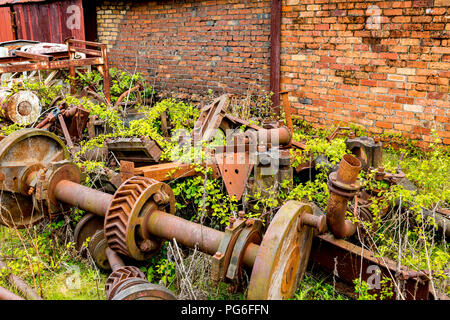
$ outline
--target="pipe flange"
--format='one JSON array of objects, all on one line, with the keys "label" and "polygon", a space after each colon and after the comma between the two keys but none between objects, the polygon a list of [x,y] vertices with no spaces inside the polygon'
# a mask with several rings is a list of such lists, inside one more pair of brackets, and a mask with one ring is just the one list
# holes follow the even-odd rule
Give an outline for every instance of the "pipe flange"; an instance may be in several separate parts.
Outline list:
[{"label": "pipe flange", "polygon": [[146,222],[153,211],[158,210],[169,212],[171,214],[175,214],[175,199],[172,189],[166,184],[150,178],[136,176],[125,181],[118,189],[115,193],[105,217],[104,230],[108,245],[112,249],[118,253],[128,256],[136,260],[142,261],[147,259],[158,252],[164,241],[149,234],[146,230]]},{"label": "pipe flange", "polygon": [[349,184],[339,181],[337,177],[337,170],[336,172],[332,172],[329,176],[329,181],[336,187],[344,190],[353,191],[358,191],[361,187],[361,182],[358,180],[351,184]]},{"label": "pipe flange", "polygon": [[331,192],[344,197],[351,198],[355,196],[358,193],[359,189],[353,190],[342,189],[338,187],[330,180],[328,180],[327,185],[328,188],[330,192]]},{"label": "pipe flange", "polygon": [[116,294],[117,289],[127,280],[136,278],[141,279],[146,279],[145,274],[138,268],[134,266],[122,266],[113,272],[108,278],[106,282],[105,287],[106,294],[108,299],[111,300]]}]

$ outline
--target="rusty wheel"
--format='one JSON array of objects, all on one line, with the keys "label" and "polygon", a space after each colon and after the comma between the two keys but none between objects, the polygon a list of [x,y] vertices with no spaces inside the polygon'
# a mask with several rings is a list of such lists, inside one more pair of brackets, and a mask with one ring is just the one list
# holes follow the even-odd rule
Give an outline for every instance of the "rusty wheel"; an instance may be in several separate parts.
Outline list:
[{"label": "rusty wheel", "polygon": [[74,233],[75,248],[77,251],[81,251],[83,245],[88,238],[92,238],[97,231],[103,229],[103,225],[104,223],[102,218],[98,216],[91,213],[87,213],[77,224],[75,228]]},{"label": "rusty wheel", "polygon": [[175,295],[171,291],[164,287],[154,284],[147,282],[133,285],[117,293],[111,300],[176,300]]},{"label": "rusty wheel", "polygon": [[248,299],[257,300],[276,299],[274,300],[288,299],[293,295],[304,275],[309,258],[312,243],[313,231],[311,227],[301,224],[301,216],[306,213],[312,214],[311,206],[292,200],[285,203],[279,210],[270,224],[265,234],[253,267],[248,292]]},{"label": "rusty wheel", "polygon": [[22,90],[16,93],[13,93],[10,97],[6,98],[12,92],[8,91],[0,91],[0,100],[6,100],[3,107],[6,112],[6,117],[11,120],[11,121],[20,125],[27,125],[31,124],[36,121],[39,117],[41,113],[41,105],[38,96],[31,91]]},{"label": "rusty wheel", "polygon": [[17,131],[9,135],[0,142],[0,190],[0,223],[10,227],[23,228],[35,224],[43,218],[45,213],[39,211],[40,208],[35,206],[31,197],[29,197],[27,185],[29,174],[48,167],[51,162],[62,161],[70,158],[67,149],[61,140],[55,135],[47,131],[29,128]]},{"label": "rusty wheel", "polygon": [[154,238],[147,234],[144,227],[148,218],[154,210],[163,210],[172,214],[175,212],[175,202],[172,189],[166,184],[157,181],[153,179],[135,176],[129,179],[122,184],[116,192],[106,215],[104,227],[106,239],[109,247],[119,253],[130,257],[136,260],[145,260],[158,252],[163,242],[162,240]]}]

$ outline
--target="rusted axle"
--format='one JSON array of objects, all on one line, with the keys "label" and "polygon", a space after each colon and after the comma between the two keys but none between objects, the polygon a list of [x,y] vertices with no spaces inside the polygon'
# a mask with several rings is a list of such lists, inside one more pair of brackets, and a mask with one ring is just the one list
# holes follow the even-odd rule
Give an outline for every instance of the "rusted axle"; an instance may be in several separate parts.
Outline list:
[{"label": "rusted axle", "polygon": [[[217,252],[225,233],[184,219],[167,213],[162,211],[156,210],[151,215],[146,226],[147,232],[154,236],[167,240],[177,239],[175,240],[187,247],[194,248],[196,247],[201,251],[210,255],[213,255]],[[253,244],[249,244],[243,254],[243,261],[246,266],[252,267],[259,249],[259,245]]]},{"label": "rusted axle", "polygon": [[113,195],[92,189],[73,182],[68,180],[62,180],[55,186],[55,196],[57,200],[80,208],[86,211],[91,212],[97,215],[104,217],[113,198]]},{"label": "rusted axle", "polygon": [[[210,255],[214,255],[217,251],[224,235],[223,232],[195,223],[159,210],[155,210],[151,214],[146,225],[144,232],[153,236],[167,240],[171,240],[175,238],[178,242],[188,247],[193,248],[197,245],[199,250]],[[64,203],[79,207],[81,209],[95,214],[104,217],[106,214],[113,198],[113,195],[98,191],[67,180],[62,180],[55,186],[55,198]],[[244,253],[243,260],[246,266],[252,267],[259,248],[257,245],[249,245]]]}]

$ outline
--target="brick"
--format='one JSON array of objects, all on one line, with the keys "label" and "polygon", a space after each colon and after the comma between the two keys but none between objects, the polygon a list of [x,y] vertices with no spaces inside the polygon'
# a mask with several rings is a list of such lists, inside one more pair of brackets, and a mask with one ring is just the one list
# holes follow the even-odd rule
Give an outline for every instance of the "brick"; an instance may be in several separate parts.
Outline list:
[{"label": "brick", "polygon": [[407,111],[419,113],[419,112],[423,112],[424,107],[420,105],[404,104],[403,107],[404,110]]},{"label": "brick", "polygon": [[382,121],[376,121],[375,124],[375,126],[380,128],[389,129],[393,128],[393,124],[388,122]]}]

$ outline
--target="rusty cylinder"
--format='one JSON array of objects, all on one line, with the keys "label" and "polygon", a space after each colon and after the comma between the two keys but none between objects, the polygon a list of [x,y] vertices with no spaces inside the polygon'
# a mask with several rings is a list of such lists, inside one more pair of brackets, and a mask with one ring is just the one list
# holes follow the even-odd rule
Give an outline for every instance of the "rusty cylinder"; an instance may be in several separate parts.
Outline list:
[{"label": "rusty cylinder", "polygon": [[[345,191],[338,192],[333,189],[330,189],[330,199],[327,207],[326,218],[327,226],[328,228],[336,238],[344,238],[353,235],[356,231],[356,226],[350,221],[345,219],[345,214],[348,206],[348,202],[356,191],[355,183],[356,183],[359,172],[361,168],[361,162],[352,155],[346,154],[341,161],[336,176],[336,181],[333,181],[332,175],[330,175],[331,185],[339,190],[349,190],[354,189],[354,192]],[[339,188],[339,186],[345,186],[345,189]],[[349,194],[344,196],[346,192]]]},{"label": "rusty cylinder", "polygon": [[280,128],[266,129],[259,130],[257,131],[258,137],[258,143],[267,144],[265,143],[270,144],[284,146],[289,145],[291,141],[292,137],[291,133],[288,127],[284,126],[278,127]]},{"label": "rusty cylinder", "polygon": [[0,287],[0,300],[25,300],[25,299],[17,295],[6,289],[2,287]]},{"label": "rusty cylinder", "polygon": [[90,188],[81,185],[68,180],[62,180],[55,186],[55,198],[60,201],[98,215],[104,217],[113,198],[113,195]]},{"label": "rusty cylinder", "polygon": [[124,262],[116,252],[108,247],[105,250],[107,258],[113,272],[115,271],[121,267],[125,266]]},{"label": "rusty cylinder", "polygon": [[216,253],[224,234],[223,232],[195,223],[159,210],[156,210],[152,212],[150,217],[146,226],[148,233],[154,236],[165,239],[170,241],[174,238],[180,243],[188,247],[193,248],[198,244],[198,250],[213,255]]},{"label": "rusty cylinder", "polygon": [[[169,241],[175,238],[177,242],[191,248],[198,246],[198,250],[213,256],[218,250],[224,234],[223,232],[204,226],[167,213],[162,211],[157,210],[152,212],[147,224],[147,232],[155,236]],[[249,267],[252,267],[259,251],[260,246],[256,244],[250,243],[245,250],[243,256],[243,264]]]}]

